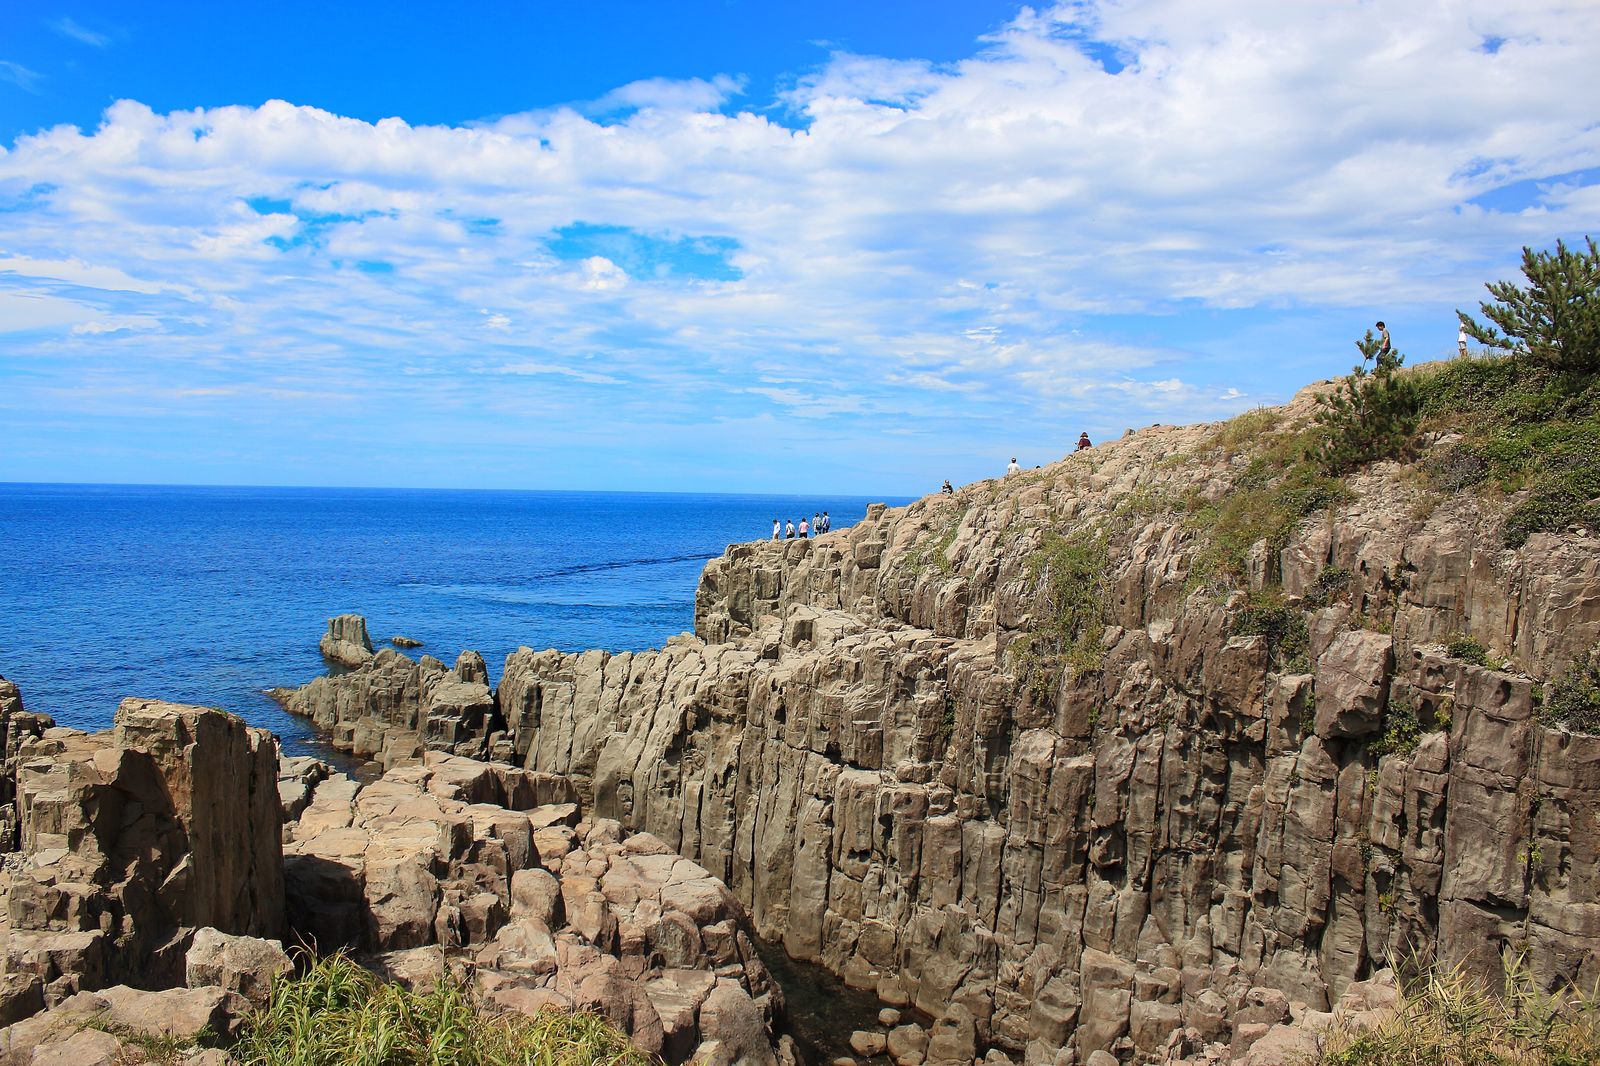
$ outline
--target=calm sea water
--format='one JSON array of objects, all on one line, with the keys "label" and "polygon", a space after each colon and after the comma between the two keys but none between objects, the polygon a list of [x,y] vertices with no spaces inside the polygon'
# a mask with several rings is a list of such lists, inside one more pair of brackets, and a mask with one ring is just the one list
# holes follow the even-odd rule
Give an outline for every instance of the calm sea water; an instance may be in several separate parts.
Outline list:
[{"label": "calm sea water", "polygon": [[425,642],[420,649],[450,663],[463,647],[482,652],[496,681],[507,654],[523,644],[536,648],[635,650],[660,646],[669,636],[691,628],[694,589],[702,566],[732,542],[766,538],[773,519],[829,510],[837,530],[862,518],[868,498],[614,493],[109,486],[0,484],[0,674],[19,684],[26,708],[51,713],[63,726],[104,729],[121,697],[133,695],[220,706],[279,733],[291,750],[317,750],[306,724],[283,713],[261,690],[303,683],[326,669],[315,647],[329,616],[347,611],[365,614],[375,646],[397,633]]}]

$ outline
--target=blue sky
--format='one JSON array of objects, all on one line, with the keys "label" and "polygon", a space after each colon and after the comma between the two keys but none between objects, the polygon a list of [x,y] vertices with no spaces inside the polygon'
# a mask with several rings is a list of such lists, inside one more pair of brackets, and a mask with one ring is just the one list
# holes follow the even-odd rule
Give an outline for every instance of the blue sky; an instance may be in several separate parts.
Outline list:
[{"label": "blue sky", "polygon": [[1594,3],[1229,2],[1098,0],[1034,7],[985,2],[304,4],[64,4],[0,2],[0,480],[914,493],[1061,456],[1084,428],[1098,440],[1133,426],[1223,418],[1350,367],[1360,332],[1382,316],[1412,362],[1452,352],[1455,307],[1475,308],[1485,281],[1513,275],[1520,248],[1600,231],[1600,13]]}]

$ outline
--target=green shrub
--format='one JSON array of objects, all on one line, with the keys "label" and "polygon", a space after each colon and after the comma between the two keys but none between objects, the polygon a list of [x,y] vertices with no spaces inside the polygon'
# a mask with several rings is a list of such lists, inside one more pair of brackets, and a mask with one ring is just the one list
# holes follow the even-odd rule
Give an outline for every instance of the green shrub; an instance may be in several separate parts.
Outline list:
[{"label": "green shrub", "polygon": [[1305,604],[1310,607],[1322,607],[1332,602],[1347,589],[1353,575],[1349,569],[1343,567],[1330,565],[1325,567],[1307,589],[1304,598]]},{"label": "green shrub", "polygon": [[1397,373],[1404,359],[1397,351],[1380,351],[1378,342],[1370,331],[1356,344],[1363,359],[1335,389],[1320,396],[1316,419],[1324,434],[1314,454],[1329,475],[1340,475],[1368,462],[1398,456],[1410,442],[1417,428],[1420,396],[1414,377]]},{"label": "green shrub", "polygon": [[1446,643],[1446,652],[1450,657],[1460,659],[1481,666],[1490,666],[1488,650],[1473,637],[1458,633]]},{"label": "green shrub", "polygon": [[[1227,493],[1214,503],[1191,498],[1186,526],[1200,541],[1191,570],[1190,587],[1218,583],[1236,586],[1245,580],[1248,554],[1255,544],[1264,542],[1270,559],[1275,560],[1305,518],[1350,496],[1342,481],[1327,474],[1311,454],[1320,438],[1315,430],[1272,434],[1256,442],[1255,455]],[[1268,578],[1277,578],[1275,568]]]},{"label": "green shrub", "polygon": [[1487,284],[1493,302],[1480,304],[1480,310],[1490,324],[1481,324],[1462,311],[1457,313],[1468,335],[1487,347],[1525,356],[1530,361],[1566,373],[1591,373],[1600,369],[1600,252],[1592,238],[1586,238],[1586,250],[1573,251],[1558,239],[1555,252],[1539,252],[1523,247],[1522,270],[1527,282],[1526,288],[1507,281]]},{"label": "green shrub", "polygon": [[1578,659],[1548,684],[1540,715],[1547,721],[1561,725],[1575,732],[1600,735],[1600,648]]},{"label": "green shrub", "polygon": [[1424,470],[1438,488],[1450,493],[1488,482],[1503,492],[1527,494],[1508,512],[1503,536],[1507,546],[1518,547],[1536,532],[1561,532],[1571,525],[1600,530],[1600,407],[1600,376],[1577,377],[1561,374],[1522,358],[1454,360],[1419,376],[1425,428],[1458,433],[1465,439],[1424,463]]},{"label": "green shrub", "polygon": [[1281,589],[1273,587],[1254,594],[1249,603],[1235,618],[1232,631],[1236,635],[1262,635],[1266,637],[1270,657],[1274,662],[1291,661],[1304,657],[1309,641],[1309,636],[1304,614],[1300,609],[1287,605],[1283,600]]},{"label": "green shrub", "polygon": [[1042,620],[1012,646],[1012,662],[1018,673],[1036,693],[1047,695],[1060,669],[1069,666],[1078,671],[1097,669],[1102,660],[1109,564],[1108,538],[1103,530],[1098,527],[1078,530],[1066,535],[1045,531],[1041,545],[1028,559],[1027,578],[1033,582],[1041,582]]},{"label": "green shrub", "polygon": [[274,985],[268,1006],[248,1016],[240,1042],[229,1051],[233,1060],[249,1066],[530,1066],[650,1066],[652,1060],[630,1044],[626,1036],[596,1014],[546,1011],[536,1016],[498,1016],[479,1013],[466,989],[447,980],[420,994],[381,980],[340,953],[315,962],[300,976],[281,979]]},{"label": "green shrub", "polygon": [[1383,716],[1383,735],[1370,745],[1369,751],[1376,759],[1393,753],[1405,758],[1416,750],[1424,731],[1415,704],[1408,698],[1391,696]]}]

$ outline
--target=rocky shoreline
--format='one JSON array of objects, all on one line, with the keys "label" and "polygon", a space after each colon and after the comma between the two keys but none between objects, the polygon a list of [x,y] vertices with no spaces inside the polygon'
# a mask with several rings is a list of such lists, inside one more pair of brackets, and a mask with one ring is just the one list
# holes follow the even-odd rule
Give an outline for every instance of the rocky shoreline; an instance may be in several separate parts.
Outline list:
[{"label": "rocky shoreline", "polygon": [[[492,688],[482,656],[464,651],[454,663],[374,649],[359,615],[333,618],[321,647],[342,671],[272,695],[382,774],[362,782],[312,760],[277,760],[270,741],[219,713],[127,700],[108,735],[57,730],[0,687],[5,747],[0,813],[20,847],[6,860],[7,944],[0,966],[7,1021],[118,985],[237,989],[192,958],[200,938],[297,936],[350,950],[398,981],[468,980],[492,1009],[595,1008],[667,1061],[792,1062],[781,993],[753,948],[757,935],[877,996],[892,1014],[853,1035],[856,1052],[905,1066],[1286,1063],[1316,1054],[1327,1031],[1371,1026],[1395,1010],[1395,965],[1460,967],[1493,983],[1513,958],[1544,988],[1586,987],[1600,978],[1600,741],[1541,716],[1542,683],[1600,643],[1600,542],[1576,529],[1501,547],[1502,501],[1463,494],[1430,499],[1404,464],[1376,463],[1280,546],[1253,545],[1244,589],[1219,593],[1203,579],[1208,542],[1192,516],[1234,492],[1250,462],[1207,426],[1152,428],[1037,471],[928,498],[814,540],[736,545],[706,567],[696,596],[696,631],[640,653],[516,651]],[[1096,625],[1060,660],[1031,658],[1071,594],[1092,597]],[[261,884],[181,904],[192,885],[243,873]],[[194,804],[195,789],[236,811],[225,837]],[[1274,418],[1308,419],[1315,401],[1304,394]],[[232,766],[223,787],[196,765]],[[133,822],[84,813],[139,809]]]}]

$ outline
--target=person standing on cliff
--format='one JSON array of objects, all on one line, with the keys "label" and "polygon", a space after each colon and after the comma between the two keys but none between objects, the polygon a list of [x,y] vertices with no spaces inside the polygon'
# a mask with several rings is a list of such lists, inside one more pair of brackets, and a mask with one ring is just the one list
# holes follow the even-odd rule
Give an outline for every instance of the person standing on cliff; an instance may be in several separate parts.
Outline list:
[{"label": "person standing on cliff", "polygon": [[1016,457],[1012,457],[1006,471],[1006,475],[1008,476],[1016,474],[1020,471],[1020,468]]},{"label": "person standing on cliff", "polygon": [[1377,354],[1381,357],[1386,356],[1390,353],[1392,346],[1390,335],[1384,322],[1380,320],[1375,324],[1379,334],[1379,345]]},{"label": "person standing on cliff", "polygon": [[785,539],[794,539],[795,535],[795,528],[793,520],[791,518],[786,525]]},{"label": "person standing on cliff", "polygon": [[802,517],[799,523],[798,532],[799,539],[808,539],[809,535],[809,527],[806,519]]},{"label": "person standing on cliff", "polygon": [[1464,325],[1461,325],[1458,330],[1458,349],[1459,357],[1464,359],[1468,357],[1468,337]]},{"label": "person standing on cliff", "polygon": [[822,514],[821,522],[822,522],[821,532],[826,533],[831,531],[831,519],[828,512],[824,511]]},{"label": "person standing on cliff", "polygon": [[779,519],[774,519],[771,539],[775,541],[781,539],[781,523]]}]

